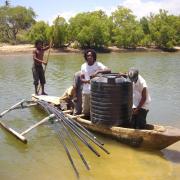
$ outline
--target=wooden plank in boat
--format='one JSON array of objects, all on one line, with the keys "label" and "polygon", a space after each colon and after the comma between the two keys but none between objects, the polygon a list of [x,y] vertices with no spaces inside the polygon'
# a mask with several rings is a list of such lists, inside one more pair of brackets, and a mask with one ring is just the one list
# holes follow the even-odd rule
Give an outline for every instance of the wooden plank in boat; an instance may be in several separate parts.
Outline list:
[{"label": "wooden plank in boat", "polygon": [[55,105],[60,105],[59,97],[55,96],[43,95],[38,95],[32,94],[32,99],[35,100],[43,100],[47,102],[52,103]]}]

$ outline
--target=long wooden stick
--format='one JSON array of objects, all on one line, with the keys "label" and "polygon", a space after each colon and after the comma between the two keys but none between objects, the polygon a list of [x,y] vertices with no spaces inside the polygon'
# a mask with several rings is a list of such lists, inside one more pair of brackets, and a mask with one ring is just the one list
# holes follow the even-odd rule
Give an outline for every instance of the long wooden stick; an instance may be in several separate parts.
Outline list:
[{"label": "long wooden stick", "polygon": [[60,129],[59,131],[59,135],[60,141],[63,146],[70,161],[73,168],[78,179],[79,179],[79,173],[75,165],[70,153],[67,147],[62,133],[63,133]]},{"label": "long wooden stick", "polygon": [[86,140],[82,135],[83,134],[79,134],[81,133],[77,131],[74,126],[76,126],[71,124],[70,124],[66,118],[62,111],[59,110],[53,106],[44,101],[39,100],[39,101],[36,102],[41,105],[47,112],[53,112],[51,113],[55,114],[56,117],[59,121],[59,119],[64,122],[65,125],[70,128],[75,135],[86,145],[89,149],[99,157],[100,157],[100,155]]},{"label": "long wooden stick", "polygon": [[86,141],[84,137],[79,133],[81,132],[79,132],[70,124],[68,124],[70,123],[62,118],[61,120],[63,120],[63,121],[72,131],[87,147],[97,156],[100,157],[100,154],[94,149],[90,143]]},{"label": "long wooden stick", "polygon": [[[89,131],[85,128],[79,123],[75,121],[72,122],[74,123],[86,133],[96,141],[103,146],[105,144],[101,142],[96,138],[98,137],[95,136]],[[83,114],[74,116],[67,113],[64,113],[64,110],[63,112],[65,115],[66,116],[71,119],[75,119],[76,120],[78,118],[80,118],[84,116]]]},{"label": "long wooden stick", "polygon": [[14,105],[12,106],[8,109],[4,111],[0,114],[0,118],[4,116],[5,114],[14,109],[19,105],[23,103],[25,100],[24,98],[23,100],[22,100]]},{"label": "long wooden stick", "polygon": [[70,139],[78,153],[84,164],[88,171],[89,169],[90,171],[90,168],[84,157],[81,152],[75,140],[68,131],[66,127],[63,122],[64,121],[59,121],[63,127],[66,133]]},{"label": "long wooden stick", "polygon": [[[74,126],[78,132],[80,132],[86,136],[87,137],[89,138],[87,139],[89,139],[99,147],[105,152],[108,154],[110,154],[108,150],[105,149],[102,145],[103,144],[101,144],[97,141],[95,140],[97,139],[95,139],[90,136],[89,136],[90,135],[86,133],[81,129],[77,126]],[[73,123],[74,121],[69,120],[71,119],[66,119],[70,122],[69,123],[73,125]]]},{"label": "long wooden stick", "polygon": [[26,134],[33,129],[37,127],[43,123],[55,117],[54,113],[53,115],[52,113],[51,115],[43,119],[37,123],[33,125],[21,133],[20,135],[25,135]]},{"label": "long wooden stick", "polygon": [[2,127],[6,130],[11,134],[17,138],[19,140],[24,143],[27,143],[27,139],[22,135],[17,132],[13,129],[7,126],[2,122],[0,120],[0,123],[1,127]]},{"label": "long wooden stick", "polygon": [[47,62],[47,63],[44,68],[44,73],[45,75],[47,65],[49,60],[50,53],[52,45],[52,41],[51,39],[50,43],[49,47],[50,45],[49,49],[46,62]]}]

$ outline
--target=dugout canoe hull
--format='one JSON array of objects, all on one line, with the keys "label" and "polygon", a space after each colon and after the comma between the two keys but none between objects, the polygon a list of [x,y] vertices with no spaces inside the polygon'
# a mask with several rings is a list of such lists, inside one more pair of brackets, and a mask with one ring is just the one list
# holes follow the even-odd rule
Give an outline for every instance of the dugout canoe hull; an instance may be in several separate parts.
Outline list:
[{"label": "dugout canoe hull", "polygon": [[[136,129],[120,127],[112,126],[114,127],[107,127],[102,125],[98,125],[94,124],[90,121],[83,118],[79,116],[73,116],[69,114],[66,114],[67,117],[71,118],[79,123],[88,129],[92,131],[97,132],[102,134],[116,139],[123,143],[133,146],[151,149],[160,150],[165,148],[179,141],[180,139],[180,129],[174,127],[168,126],[164,126],[147,124],[147,129]],[[53,100],[51,102],[51,98],[50,96],[44,97],[46,96],[38,96],[32,95],[33,100],[38,100],[38,99],[53,103],[55,97],[52,97]],[[57,106],[58,104],[59,103],[54,104]],[[58,100],[57,98],[56,103]]]},{"label": "dugout canoe hull", "polygon": [[107,127],[102,125],[98,125],[91,123],[91,121],[86,120],[80,117],[75,117],[70,115],[66,115],[72,118],[88,129],[97,132],[114,138],[126,144],[132,145],[133,146],[146,148],[151,149],[155,149],[160,150],[165,148],[180,140],[180,129],[169,126],[165,126],[153,125],[147,124],[147,129],[142,130],[138,129],[127,128],[121,127],[114,127],[116,126],[111,127]]}]

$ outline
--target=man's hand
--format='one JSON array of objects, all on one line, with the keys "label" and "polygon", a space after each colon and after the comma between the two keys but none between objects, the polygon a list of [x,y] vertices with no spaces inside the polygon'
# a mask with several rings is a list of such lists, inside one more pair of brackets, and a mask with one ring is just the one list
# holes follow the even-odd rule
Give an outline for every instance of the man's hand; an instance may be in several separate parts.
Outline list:
[{"label": "man's hand", "polygon": [[132,110],[133,114],[138,114],[139,110],[138,108],[133,108],[133,112]]},{"label": "man's hand", "polygon": [[128,74],[125,72],[126,73],[119,72],[118,77],[122,77],[127,78]]},{"label": "man's hand", "polygon": [[90,83],[90,80],[84,80],[85,85],[86,84]]},{"label": "man's hand", "polygon": [[90,76],[90,80],[91,79],[97,76],[98,73],[101,73],[97,70],[95,73]]},{"label": "man's hand", "polygon": [[46,61],[42,61],[43,64],[46,65],[47,65],[47,62]]}]

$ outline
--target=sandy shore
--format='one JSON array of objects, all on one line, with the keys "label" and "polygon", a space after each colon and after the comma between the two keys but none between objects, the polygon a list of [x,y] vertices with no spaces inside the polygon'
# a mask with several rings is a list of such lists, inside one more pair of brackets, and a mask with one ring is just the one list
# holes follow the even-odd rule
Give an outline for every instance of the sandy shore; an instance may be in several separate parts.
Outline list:
[{"label": "sandy shore", "polygon": [[21,53],[25,53],[29,52],[27,53],[32,53],[33,49],[34,51],[34,46],[30,44],[17,45],[1,44],[0,45],[0,54],[8,54]]},{"label": "sandy shore", "polygon": [[[26,44],[14,45],[4,44],[0,44],[0,53],[1,55],[16,54],[31,54],[35,48],[34,49],[34,45],[30,44]],[[55,49],[51,49],[51,52],[54,53],[59,53],[74,52],[80,52],[82,51],[75,49],[71,48],[67,47],[69,48]]]},{"label": "sandy shore", "polygon": [[[0,55],[17,54],[22,54],[26,53],[31,54],[35,48],[34,49],[34,45],[30,44],[11,45],[7,44],[0,44]],[[118,48],[114,46],[113,47],[109,47],[107,50],[110,52],[129,52],[136,51],[140,52],[153,51],[161,51],[160,49],[152,48],[139,47],[135,49],[128,49]],[[68,48],[55,49],[51,49],[51,52],[54,53],[64,53],[71,52],[75,53],[82,52],[81,50],[77,49],[75,49],[67,47]],[[175,47],[175,49],[179,51],[180,49],[180,47]]]}]

